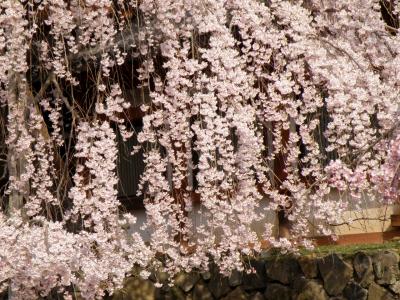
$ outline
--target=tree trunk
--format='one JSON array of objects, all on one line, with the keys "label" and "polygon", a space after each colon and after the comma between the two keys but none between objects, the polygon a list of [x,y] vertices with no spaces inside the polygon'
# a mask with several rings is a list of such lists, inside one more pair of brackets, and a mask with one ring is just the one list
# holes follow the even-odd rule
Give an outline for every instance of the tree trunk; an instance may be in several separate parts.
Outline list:
[{"label": "tree trunk", "polygon": [[[24,158],[17,155],[15,155],[14,147],[10,146],[8,150],[8,172],[10,177],[13,178],[19,179],[23,169],[25,165]],[[17,211],[21,209],[23,205],[23,195],[20,190],[13,189],[10,191],[8,208],[10,215]]]}]

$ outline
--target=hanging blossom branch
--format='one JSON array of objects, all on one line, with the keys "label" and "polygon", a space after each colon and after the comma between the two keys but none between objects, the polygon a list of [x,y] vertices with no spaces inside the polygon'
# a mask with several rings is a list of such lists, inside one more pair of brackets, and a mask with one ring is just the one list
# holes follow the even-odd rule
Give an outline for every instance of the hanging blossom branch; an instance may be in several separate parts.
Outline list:
[{"label": "hanging blossom branch", "polygon": [[[70,299],[72,286],[86,299],[99,298],[119,287],[134,265],[142,266],[141,276],[148,277],[150,269],[162,265],[171,277],[183,270],[207,270],[211,262],[216,262],[222,273],[228,274],[234,269],[243,270],[242,256],[258,253],[261,249],[260,235],[273,246],[294,252],[299,246],[313,247],[309,237],[315,221],[318,233],[329,235],[336,233],[330,224],[352,224],[343,214],[351,207],[361,207],[363,197],[385,204],[397,202],[399,177],[399,138],[393,133],[398,126],[400,57],[400,41],[397,35],[384,34],[386,27],[376,1],[346,0],[297,2],[282,0],[262,1],[218,0],[174,0],[114,1],[108,0],[64,1],[60,0],[22,1],[5,0],[0,3],[0,104],[7,108],[7,159],[8,183],[3,198],[6,209],[0,212],[0,291],[8,290],[15,299],[33,299],[58,293]],[[140,233],[124,230],[136,222],[133,213],[123,213],[117,194],[117,130],[125,141],[133,135],[124,117],[131,104],[125,97],[132,84],[150,97],[142,103],[143,128],[137,135],[138,145],[133,150],[143,149],[145,168],[139,183],[147,217],[143,227],[151,237],[145,244]],[[280,210],[292,224],[290,238],[275,237],[273,222],[267,222],[263,233],[254,231],[254,222],[260,222],[265,214]],[[55,192],[59,181],[56,159],[65,161],[73,181],[64,200]],[[271,180],[271,166],[281,160],[284,176]],[[200,200],[197,206],[191,202],[195,193]],[[336,197],[334,191],[345,193],[347,197]],[[78,66],[83,58],[86,66]]]},{"label": "hanging blossom branch", "polygon": [[395,203],[399,200],[400,176],[400,136],[399,133],[389,145],[389,155],[385,163],[382,167],[373,174],[373,180],[377,185],[379,189],[380,193],[382,193],[385,201],[389,204]]}]

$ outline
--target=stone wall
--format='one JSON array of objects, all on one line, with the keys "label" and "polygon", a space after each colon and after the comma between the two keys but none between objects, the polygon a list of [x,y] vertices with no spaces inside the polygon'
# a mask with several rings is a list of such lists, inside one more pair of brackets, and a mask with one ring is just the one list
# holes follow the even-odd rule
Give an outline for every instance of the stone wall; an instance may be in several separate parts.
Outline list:
[{"label": "stone wall", "polygon": [[[235,300],[247,299],[252,300],[285,300],[289,299],[302,300],[340,300],[344,299],[361,300],[400,299],[400,286],[399,255],[397,250],[377,250],[373,252],[359,252],[345,256],[334,254],[318,257],[314,255],[295,257],[271,257],[257,259],[249,262],[256,272],[252,274],[234,272],[229,278],[220,276],[216,270],[205,273],[180,274],[177,278],[173,287],[165,286],[156,290],[151,280],[146,281],[135,278],[129,278],[126,283],[125,288],[113,296],[115,300],[165,299],[206,300],[218,299]],[[161,281],[165,276],[160,272],[157,276]],[[155,279],[156,275],[152,275],[151,279]]]}]

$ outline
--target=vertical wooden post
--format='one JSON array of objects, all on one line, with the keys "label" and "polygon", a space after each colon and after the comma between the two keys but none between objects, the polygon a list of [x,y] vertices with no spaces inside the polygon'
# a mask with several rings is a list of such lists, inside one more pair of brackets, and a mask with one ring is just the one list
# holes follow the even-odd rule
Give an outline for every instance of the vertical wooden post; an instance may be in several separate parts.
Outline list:
[{"label": "vertical wooden post", "polygon": [[[14,110],[13,116],[19,116],[21,113],[17,110],[23,110],[22,119],[20,118],[8,119],[8,124],[13,121],[18,126],[25,126],[26,117],[28,117],[25,112],[26,106],[26,97],[22,98],[20,96],[23,87],[18,74],[12,74],[9,83],[9,94],[13,96],[9,101],[8,109],[10,114],[10,110]],[[19,181],[26,167],[26,162],[25,153],[17,151],[16,147],[15,143],[9,143],[8,145],[7,165],[9,177],[14,178]],[[13,189],[10,191],[8,209],[9,214],[12,214],[21,209],[23,205],[24,194],[25,194],[29,187],[25,185],[22,189]]]},{"label": "vertical wooden post", "polygon": [[[281,183],[286,180],[287,174],[285,171],[286,155],[281,152],[276,155],[273,165],[274,174],[276,179],[278,179],[274,181],[280,186],[277,186],[280,194],[284,195],[288,195],[289,192],[286,189],[282,188]],[[278,237],[283,238],[288,238],[290,235],[291,223],[287,217],[286,212],[287,207],[280,206],[277,212],[278,224]],[[289,139],[290,130],[281,130],[282,140],[282,148],[286,147]],[[277,125],[272,124],[272,129]]]}]

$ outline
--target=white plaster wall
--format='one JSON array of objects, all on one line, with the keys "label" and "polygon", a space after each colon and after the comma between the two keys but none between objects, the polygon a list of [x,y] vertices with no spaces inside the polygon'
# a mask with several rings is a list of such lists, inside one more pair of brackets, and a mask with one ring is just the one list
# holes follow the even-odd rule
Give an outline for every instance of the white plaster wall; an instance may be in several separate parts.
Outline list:
[{"label": "white plaster wall", "polygon": [[[390,216],[396,213],[400,213],[400,206],[396,205],[379,205],[377,201],[365,197],[360,208],[357,208],[353,205],[344,215],[340,223],[346,223],[350,220],[357,220],[347,224],[343,224],[339,226],[333,226],[334,231],[339,235],[387,231],[393,229],[390,225]],[[274,233],[277,234],[277,220],[275,212],[266,211],[264,218],[259,222],[253,222],[253,228],[261,237],[264,231],[264,227],[266,223],[274,224]],[[150,236],[149,232],[144,231],[140,229],[146,219],[145,210],[138,210],[133,213],[137,218],[137,222],[131,226],[130,231],[139,231],[144,239],[145,240],[149,240]],[[197,206],[190,215],[192,221],[195,227],[197,225],[206,223],[208,221],[199,212],[199,207]],[[318,236],[319,234],[312,228],[317,224],[309,225],[313,236]],[[260,209],[263,209],[267,204],[267,200],[262,201]],[[341,195],[332,193],[331,197],[346,197],[346,195]]]}]

